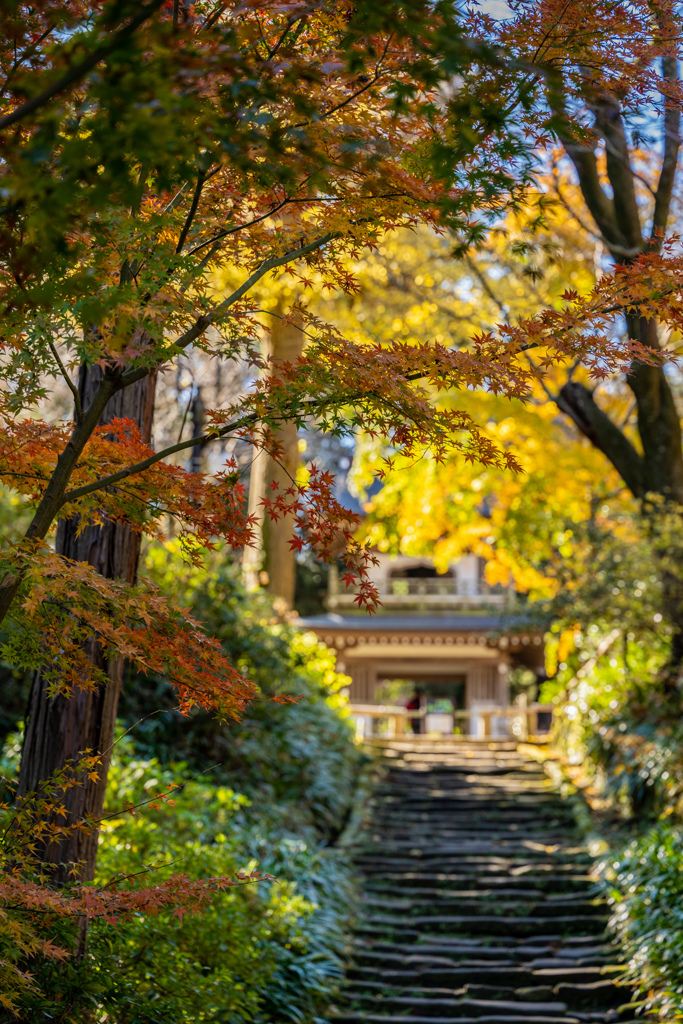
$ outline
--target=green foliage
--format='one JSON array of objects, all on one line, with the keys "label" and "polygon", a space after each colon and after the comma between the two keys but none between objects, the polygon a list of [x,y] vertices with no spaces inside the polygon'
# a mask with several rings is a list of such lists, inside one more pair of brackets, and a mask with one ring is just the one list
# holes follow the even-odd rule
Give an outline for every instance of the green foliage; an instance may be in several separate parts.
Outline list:
[{"label": "green foliage", "polygon": [[[120,1024],[192,1023],[206,1020],[308,1022],[316,1020],[342,974],[342,956],[353,891],[350,869],[336,850],[324,846],[317,837],[274,828],[258,806],[228,787],[214,784],[208,776],[185,780],[172,801],[154,799],[155,795],[188,774],[182,763],[166,769],[153,759],[136,759],[132,740],[126,736],[117,743],[117,759],[111,770],[99,851],[97,884],[160,885],[178,872],[195,879],[251,872],[257,865],[278,879],[245,885],[217,893],[202,914],[184,916],[181,912],[138,915],[113,927],[104,920],[90,923],[87,953],[81,963],[70,957],[56,963],[37,957],[30,965],[35,987],[22,1004],[22,1020],[31,1024],[48,1018],[62,1021],[115,1020]],[[71,947],[75,936],[75,924],[67,919],[49,924],[50,938]],[[12,736],[3,756],[3,769],[16,767],[21,738]]]},{"label": "green foliage", "polygon": [[[166,803],[140,814],[111,817],[104,827],[98,862],[101,882],[119,874],[133,875],[154,865],[154,877],[181,870],[197,877],[252,870],[256,865],[278,877],[278,882],[264,882],[220,893],[203,915],[181,919],[143,918],[112,929],[98,925],[92,932],[90,950],[102,988],[97,1001],[122,1024],[211,1020],[297,1021],[312,1020],[320,1000],[341,975],[340,957],[350,884],[348,871],[335,856],[303,838],[272,830],[246,798],[205,778],[186,783],[171,809]],[[178,776],[179,766],[172,773],[153,760],[125,760],[112,770],[108,802],[112,808],[140,802]]]},{"label": "green foliage", "polygon": [[629,978],[639,987],[648,1010],[657,1010],[664,1021],[683,1021],[683,829],[660,823],[645,835],[629,844],[620,856],[605,866],[606,884],[615,906],[612,921],[630,955]]},{"label": "green foliage", "polygon": [[[182,758],[194,771],[215,765],[212,778],[236,785],[267,813],[287,827],[310,828],[325,837],[340,830],[352,798],[360,757],[351,741],[351,728],[340,715],[346,700],[339,693],[349,680],[334,671],[334,657],[316,638],[274,618],[271,602],[264,594],[246,594],[236,567],[217,551],[207,572],[184,564],[173,544],[148,550],[142,570],[172,596],[190,602],[192,613],[221,641],[232,664],[256,683],[265,699],[256,699],[240,723],[221,722],[203,711],[185,717],[177,713],[172,690],[164,679],[139,677],[126,681],[119,710],[126,727],[133,727],[137,752],[146,757],[157,757],[165,764]],[[300,698],[297,704],[278,704],[277,698],[284,695]]]},{"label": "green foliage", "polygon": [[[612,923],[629,957],[629,979],[640,991],[645,1009],[664,1021],[683,1020],[683,912],[683,832],[679,824],[683,810],[683,728],[680,721],[680,695],[666,686],[666,671],[671,653],[671,606],[667,604],[667,586],[681,575],[676,564],[678,517],[659,506],[640,518],[613,500],[597,508],[588,523],[571,525],[572,556],[561,568],[562,586],[550,609],[556,617],[548,635],[546,658],[554,677],[542,686],[541,700],[555,700],[564,711],[558,745],[571,763],[579,766],[594,804],[617,828],[616,851],[602,867],[602,880],[614,905]],[[627,826],[644,834],[625,844],[619,837]]]},{"label": "green foliage", "polygon": [[662,552],[677,550],[680,521],[663,514],[647,519],[624,497],[602,502],[594,502],[591,514],[584,522],[565,524],[565,538],[568,546],[563,560],[557,563],[554,572],[559,585],[557,594],[549,610],[556,623],[577,623],[584,627],[595,624],[603,631],[619,628],[633,640],[646,643],[649,648],[667,641],[669,634],[662,584]]},{"label": "green foliage", "polygon": [[[348,681],[335,673],[332,655],[314,638],[276,620],[265,595],[246,595],[234,567],[217,551],[209,572],[186,565],[173,544],[148,550],[143,571],[187,601],[221,641],[232,660],[256,682],[263,696],[241,722],[218,722],[204,711],[183,717],[174,708],[173,691],[163,678],[129,677],[124,686],[122,727],[110,772],[96,883],[105,886],[115,878],[132,887],[162,885],[178,872],[196,879],[260,870],[278,878],[220,891],[202,915],[139,915],[112,928],[103,921],[90,924],[87,955],[80,965],[73,958],[57,965],[42,961],[31,965],[39,992],[21,1010],[27,1024],[51,1018],[62,1021],[115,1021],[119,1024],[194,1024],[201,1021],[310,1024],[319,1019],[342,972],[342,956],[354,889],[350,868],[333,844],[350,811],[361,758],[354,745],[339,690]],[[21,744],[17,734],[9,737],[0,766],[7,775],[16,771]],[[281,704],[265,698],[300,694],[299,704]],[[154,799],[172,783],[180,786],[169,801]],[[152,707],[160,710],[139,723]]]}]

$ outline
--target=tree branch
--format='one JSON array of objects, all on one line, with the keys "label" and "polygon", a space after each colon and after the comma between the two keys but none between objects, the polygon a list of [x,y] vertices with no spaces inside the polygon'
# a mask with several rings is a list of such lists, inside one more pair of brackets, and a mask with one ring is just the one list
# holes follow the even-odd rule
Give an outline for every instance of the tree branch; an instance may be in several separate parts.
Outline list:
[{"label": "tree branch", "polygon": [[[65,493],[62,500],[62,506],[83,496],[113,485],[133,475],[140,473],[173,454],[220,439],[244,427],[258,423],[261,417],[255,413],[250,413],[219,429],[178,443],[150,456],[141,462],[89,483]],[[330,401],[324,399],[320,400],[310,400],[305,403],[307,416],[323,410]],[[349,395],[344,401],[350,401],[355,396]]]},{"label": "tree branch", "polygon": [[0,119],[0,130],[17,122],[46,104],[52,98],[82,78],[103,59],[118,48],[147,20],[164,4],[165,0],[152,0],[149,4],[141,8],[135,18],[112,37],[109,42],[99,47],[80,63],[71,68],[51,85],[35,96],[17,107],[10,113]]},{"label": "tree branch", "polygon": [[[277,257],[273,257],[265,261],[235,291],[212,310],[198,318],[193,325],[171,344],[173,350],[184,349],[202,335],[220,316],[224,311],[237,302],[264,276],[271,271],[303,257],[317,250],[339,235],[329,232],[308,244]],[[122,375],[121,384],[124,388],[149,374],[149,368],[143,367],[127,371]]]},{"label": "tree branch", "polygon": [[641,221],[636,198],[633,172],[631,166],[630,155],[620,107],[618,101],[608,94],[603,94],[592,106],[595,117],[596,126],[605,140],[607,174],[613,191],[613,204],[616,222],[628,246],[634,248],[634,255],[641,250],[643,242]]},{"label": "tree branch", "polygon": [[255,414],[250,415],[232,423],[211,434],[201,435],[176,444],[150,456],[139,463],[65,493],[61,503],[61,507],[70,502],[94,492],[113,485],[133,475],[140,473],[173,454],[205,444],[209,441],[221,438],[244,426],[257,422],[257,418]]},{"label": "tree branch", "polygon": [[177,255],[181,254],[186,240],[197,211],[202,191],[204,184],[207,179],[205,172],[200,171],[198,175],[197,181],[191,205],[185,220],[175,251]]},{"label": "tree branch", "polygon": [[575,168],[579,181],[579,186],[584,200],[606,245],[627,249],[627,240],[621,231],[617,220],[614,202],[605,192],[600,181],[596,156],[593,148],[577,141],[570,133],[569,121],[566,110],[564,97],[559,88],[550,98],[551,105],[557,118],[565,124],[565,128],[560,127],[557,131],[558,138]]},{"label": "tree branch", "polygon": [[617,226],[614,204],[604,191],[600,182],[596,157],[593,150],[566,137],[559,138],[567,154],[572,161],[578,176],[580,189],[585,202],[603,238],[608,245],[615,244],[626,249],[626,240]]},{"label": "tree branch", "polygon": [[83,411],[79,393],[77,388],[71,380],[61,359],[52,341],[47,340],[53,356],[59,367],[62,376],[69,388],[73,396],[77,422],[81,424],[83,417]]},{"label": "tree branch", "polygon": [[[680,131],[680,110],[674,103],[667,105],[665,96],[663,156],[660,175],[655,194],[655,204],[653,216],[652,239],[656,247],[659,247],[658,234],[663,234],[667,226],[681,142]],[[678,60],[674,57],[664,56],[662,60],[663,80],[670,82],[678,82]]]},{"label": "tree branch", "polygon": [[631,442],[594,401],[593,393],[579,382],[567,382],[561,389],[555,400],[559,409],[571,418],[582,434],[607,457],[622,478],[634,497],[640,497],[644,494],[643,475],[643,460]]},{"label": "tree branch", "polygon": [[255,225],[275,214],[286,205],[292,201],[288,196],[278,204],[258,217],[249,222],[225,229],[203,242],[198,244],[187,253],[188,256],[193,255],[200,250],[217,242],[227,236]]},{"label": "tree branch", "polygon": [[[63,497],[74,469],[88,441],[92,435],[109,400],[120,388],[120,380],[105,374],[90,404],[83,414],[81,422],[76,425],[68,442],[60,455],[25,535],[27,541],[44,540],[63,503]],[[8,572],[0,581],[0,623],[4,620],[21,585],[21,574]]]}]

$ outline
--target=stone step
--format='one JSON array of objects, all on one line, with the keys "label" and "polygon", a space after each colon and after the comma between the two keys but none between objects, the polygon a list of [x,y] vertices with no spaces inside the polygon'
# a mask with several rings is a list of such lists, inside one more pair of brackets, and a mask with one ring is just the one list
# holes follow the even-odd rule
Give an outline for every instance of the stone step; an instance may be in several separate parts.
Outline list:
[{"label": "stone step", "polygon": [[[423,847],[418,844],[395,850],[390,846],[384,851],[387,871],[398,870],[395,864],[404,865],[409,871],[421,866],[417,861],[432,862],[449,860],[466,868],[473,864],[477,869],[485,868],[487,864],[503,866],[509,870],[520,869],[527,873],[549,863],[555,871],[573,871],[577,873],[586,873],[586,868],[592,866],[592,860],[585,849],[561,848],[556,843],[549,846],[528,839],[523,846],[518,840],[511,839],[516,848],[486,845],[482,850],[463,849],[455,844],[445,844],[436,851],[431,845]],[[366,842],[354,859],[361,864],[368,862],[378,864],[382,862],[382,848],[379,842]]]},{"label": "stone step", "polygon": [[602,899],[575,899],[565,902],[539,898],[517,899],[502,899],[499,894],[489,894],[488,898],[483,898],[481,893],[472,894],[466,893],[456,899],[438,898],[430,905],[421,900],[380,898],[365,896],[362,902],[362,912],[369,917],[377,911],[400,912],[406,915],[411,922],[415,916],[444,915],[464,908],[468,915],[478,914],[489,915],[494,906],[496,915],[505,917],[526,916],[532,913],[543,918],[565,916],[568,910],[573,916],[579,914],[591,917],[599,916],[604,919],[608,914],[606,901]]},{"label": "stone step", "polygon": [[486,900],[495,899],[513,901],[523,900],[548,903],[554,905],[573,905],[577,901],[590,901],[601,898],[592,895],[591,891],[586,892],[585,886],[580,890],[563,894],[552,894],[540,888],[531,888],[527,885],[511,885],[512,880],[505,879],[506,884],[486,887],[483,880],[479,888],[448,889],[435,887],[431,889],[426,888],[392,884],[381,884],[368,882],[365,886],[366,899],[394,901],[394,900],[421,901],[425,904],[437,904],[441,906],[449,902]]},{"label": "stone step", "polygon": [[[442,873],[435,875],[431,873],[410,871],[412,872],[388,872],[382,876],[367,879],[364,888],[368,891],[374,891],[384,886],[388,887],[396,884],[407,894],[423,895],[429,899],[440,892],[447,891],[446,886],[457,886],[457,891],[469,890],[476,891],[480,888],[498,887],[523,888],[531,885],[527,873],[515,875],[489,872],[454,874]],[[534,890],[561,892],[581,890],[585,890],[595,882],[586,874],[569,875],[553,875],[543,873],[537,866],[532,883]],[[415,887],[406,883],[418,883]]]},{"label": "stone step", "polygon": [[401,1015],[405,1013],[431,1017],[451,1016],[456,1019],[460,1017],[480,1017],[493,1014],[503,1014],[534,1021],[540,1017],[559,1016],[567,1012],[567,1004],[558,1001],[544,1003],[538,1002],[525,1002],[510,1000],[483,1000],[464,998],[460,999],[431,994],[423,998],[417,995],[395,996],[383,996],[367,995],[362,992],[346,992],[344,998],[356,1009],[369,1004],[378,1009],[380,1004],[382,1009]]},{"label": "stone step", "polygon": [[[433,1003],[456,998],[498,1003],[513,1001],[520,1005],[531,1002],[545,1006],[553,1002],[559,1002],[571,1010],[586,1011],[607,1010],[619,1008],[624,1002],[624,990],[609,980],[580,984],[538,985],[528,981],[527,972],[512,973],[503,971],[498,977],[492,971],[485,981],[479,981],[475,972],[468,981],[445,974],[438,985],[429,984],[424,975],[406,976],[391,972],[383,972],[376,980],[349,978],[345,998],[350,1000],[382,998],[383,1006],[387,998],[422,1001],[427,1000]],[[524,984],[515,986],[515,981],[523,980]]]},{"label": "stone step", "polygon": [[624,1002],[624,990],[615,984],[615,979],[591,968],[574,972],[571,982],[561,970],[540,974],[530,966],[522,967],[503,962],[478,963],[470,961],[455,966],[424,961],[404,965],[399,969],[349,968],[347,976],[357,988],[380,987],[402,989],[406,987],[428,990],[470,988],[473,984],[504,989],[511,993],[523,989],[536,989],[550,992],[576,1008],[605,1005],[609,1008]]},{"label": "stone step", "polygon": [[[396,1016],[378,1013],[371,1013],[337,1012],[329,1016],[329,1020],[341,1024],[358,1024],[358,1022],[369,1022],[369,1024],[452,1024],[453,1020],[457,1018],[458,1024],[521,1024],[520,1015],[490,1014],[474,1017],[468,1017],[460,1016],[456,1018],[450,1015],[446,1017],[422,1016],[412,1014]],[[533,1017],[534,1024],[583,1024],[578,1017],[564,1015],[560,1017]],[[642,1020],[626,1023],[629,1024],[643,1024]]]},{"label": "stone step", "polygon": [[438,965],[433,961],[425,961],[404,965],[399,969],[386,969],[379,971],[375,968],[349,968],[348,976],[359,981],[371,981],[376,980],[390,987],[408,983],[427,988],[449,987],[454,989],[466,986],[468,982],[489,983],[494,977],[511,989],[527,984],[532,985],[535,981],[533,972],[517,966],[512,962],[499,961],[485,962],[468,961],[457,966],[444,964]]},{"label": "stone step", "polygon": [[384,956],[392,967],[396,964],[410,964],[427,959],[436,959],[459,966],[461,961],[494,962],[501,965],[526,963],[535,965],[535,970],[557,967],[564,968],[584,966],[601,968],[614,959],[614,949],[605,945],[595,945],[558,947],[557,943],[530,943],[528,939],[520,939],[517,944],[508,937],[505,945],[483,945],[475,939],[455,942],[442,938],[439,943],[406,946],[388,943],[356,944],[354,951],[354,960],[356,964],[367,962],[378,965]]},{"label": "stone step", "polygon": [[602,935],[609,915],[587,917],[583,915],[567,915],[548,918],[521,916],[516,917],[490,914],[472,915],[422,915],[416,914],[408,919],[398,916],[376,916],[362,920],[358,930],[365,932],[405,931],[419,936],[421,929],[466,936],[471,935],[481,935],[483,931],[492,936],[508,935],[523,937],[556,932],[560,929],[560,934],[572,932],[579,934]]},{"label": "stone step", "polygon": [[[428,871],[434,874],[453,874],[457,872],[469,871],[473,874],[482,874],[488,870],[497,873],[507,872],[512,875],[519,874],[527,875],[537,870],[536,866],[519,857],[513,859],[500,856],[474,856],[470,851],[463,851],[460,855],[442,856],[437,857],[421,851],[416,851],[415,855],[398,857],[388,855],[384,862],[379,853],[359,855],[356,863],[361,872],[370,874],[378,873],[388,878],[391,874],[421,871]],[[587,862],[576,863],[574,859],[567,859],[565,863],[567,873],[577,875],[586,873]],[[550,870],[557,871],[562,869],[561,854],[557,863]]]}]

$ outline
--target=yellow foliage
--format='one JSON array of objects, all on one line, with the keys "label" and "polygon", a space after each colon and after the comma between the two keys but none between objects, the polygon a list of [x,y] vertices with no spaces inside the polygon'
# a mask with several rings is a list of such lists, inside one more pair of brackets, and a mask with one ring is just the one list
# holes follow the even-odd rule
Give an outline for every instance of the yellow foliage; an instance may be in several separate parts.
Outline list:
[{"label": "yellow foliage", "polygon": [[[482,435],[514,454],[523,470],[519,473],[473,464],[456,455],[439,464],[428,454],[411,463],[395,458],[383,481],[383,488],[365,505],[368,516],[362,532],[378,549],[415,555],[429,552],[440,571],[467,552],[487,559],[487,582],[513,585],[537,598],[554,593],[553,560],[571,558],[574,544],[568,523],[587,520],[596,497],[621,492],[622,482],[603,456],[578,435],[549,396],[557,395],[567,376],[567,367],[551,367],[525,403],[481,391],[433,395],[435,404],[465,410],[479,426]],[[476,335],[547,307],[562,308],[564,290],[587,291],[601,270],[593,242],[569,210],[582,208],[576,189],[554,166],[545,178],[536,200],[501,223],[482,249],[457,261],[453,256],[454,238],[424,227],[387,233],[375,251],[348,265],[358,284],[358,292],[335,299],[332,316],[341,330],[356,342],[370,344],[397,341],[418,345],[430,340],[452,346],[468,346]],[[349,485],[361,498],[378,474],[387,472],[387,444],[365,436],[359,439]],[[601,393],[601,406],[619,421],[628,412],[628,397],[613,381]],[[310,305],[314,312],[329,319],[331,300],[312,283]],[[580,367],[574,370],[575,379],[590,383]],[[532,357],[540,365],[544,353],[536,351]]]}]

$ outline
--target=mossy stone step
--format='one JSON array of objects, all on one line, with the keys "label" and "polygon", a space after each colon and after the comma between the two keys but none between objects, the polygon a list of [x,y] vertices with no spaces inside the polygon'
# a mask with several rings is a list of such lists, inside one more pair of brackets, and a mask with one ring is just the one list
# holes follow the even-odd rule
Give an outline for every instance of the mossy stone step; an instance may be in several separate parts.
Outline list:
[{"label": "mossy stone step", "polygon": [[[330,1015],[329,1020],[339,1024],[357,1024],[361,1022],[369,1024],[453,1024],[453,1016],[441,1017],[413,1015],[414,1014],[396,1016],[378,1013],[365,1013],[343,1012]],[[503,1014],[487,1014],[476,1017],[457,1017],[458,1024],[520,1024],[522,1018],[517,1014],[513,1015]],[[577,1016],[563,1016],[561,1017],[533,1017],[533,1024],[583,1024]],[[638,1022],[627,1022],[627,1024],[643,1024],[642,1020]]]},{"label": "mossy stone step", "polygon": [[512,917],[527,916],[532,913],[540,917],[564,917],[569,910],[572,915],[580,914],[592,917],[598,916],[605,919],[607,905],[604,899],[577,899],[570,902],[552,902],[541,897],[527,898],[503,899],[497,894],[489,894],[487,898],[482,898],[480,894],[472,895],[466,894],[456,899],[439,898],[430,906],[423,901],[398,898],[386,898],[364,897],[362,904],[363,911],[370,918],[375,911],[403,912],[412,920],[414,916],[429,914],[437,916],[461,909],[465,909],[469,915],[489,915],[494,906],[496,916]]},{"label": "mossy stone step", "polygon": [[364,919],[361,926],[363,931],[399,931],[407,925],[418,934],[421,928],[454,934],[479,936],[484,932],[492,936],[508,935],[524,937],[560,931],[560,935],[572,932],[585,935],[602,935],[609,915],[587,917],[583,915],[560,915],[550,918],[485,914],[477,915],[423,915],[415,914],[409,918],[377,915]]},{"label": "mossy stone step", "polygon": [[[404,984],[430,989],[443,987],[457,989],[472,983],[490,984],[493,979],[511,990],[526,984],[532,985],[534,981],[533,972],[511,964],[507,965],[494,962],[490,964],[470,964],[460,967],[437,966],[431,967],[425,965],[421,970],[417,965],[411,970],[385,970],[374,975],[378,980],[389,986],[400,986]],[[366,976],[360,980],[367,980]]]},{"label": "mossy stone step", "polygon": [[[515,875],[490,872],[454,874],[446,873],[411,872],[388,872],[383,876],[368,878],[364,884],[365,891],[373,891],[398,885],[408,894],[420,895],[430,899],[452,885],[475,892],[480,888],[499,887],[521,888],[528,887],[530,883],[526,873]],[[593,879],[587,874],[577,874],[554,875],[542,873],[541,866],[537,866],[533,879],[533,890],[561,892],[585,891],[594,884]]]},{"label": "mossy stone step", "polygon": [[465,998],[459,999],[430,996],[422,997],[415,995],[379,997],[365,995],[360,992],[345,992],[345,998],[349,1003],[363,1006],[369,1002],[376,1005],[381,1002],[382,1008],[401,1014],[406,1013],[416,1013],[428,1017],[449,1015],[456,1019],[462,1017],[480,1017],[497,1013],[533,1021],[540,1017],[559,1016],[567,1012],[567,1004],[557,1001],[545,1003],[508,1000],[482,1000]]}]

